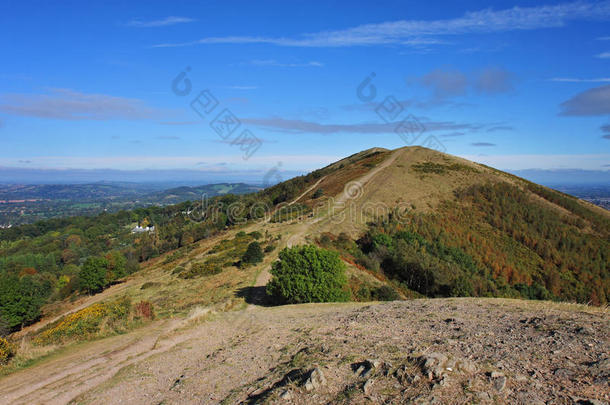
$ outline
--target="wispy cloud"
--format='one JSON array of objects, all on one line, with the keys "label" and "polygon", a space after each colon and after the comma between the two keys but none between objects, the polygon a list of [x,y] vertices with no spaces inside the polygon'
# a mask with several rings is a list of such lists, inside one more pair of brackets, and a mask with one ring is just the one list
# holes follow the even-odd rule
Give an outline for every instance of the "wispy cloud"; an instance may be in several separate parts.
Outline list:
[{"label": "wispy cloud", "polygon": [[507,131],[511,131],[514,130],[514,127],[506,125],[496,125],[498,126],[494,126],[487,128],[486,132]]},{"label": "wispy cloud", "polygon": [[605,41],[610,40],[610,36],[603,36],[605,37],[600,37],[596,39],[599,40]]},{"label": "wispy cloud", "polygon": [[450,96],[462,95],[466,93],[468,83],[468,79],[465,74],[460,71],[454,70],[436,69],[421,77],[418,81],[425,86],[432,88],[437,98],[442,98]]},{"label": "wispy cloud", "polygon": [[610,84],[589,89],[578,94],[561,104],[561,110],[560,115],[571,116],[591,116],[606,115],[610,114]]},{"label": "wispy cloud", "polygon": [[[369,134],[386,134],[395,133],[397,123],[357,123],[353,124],[347,123],[321,123],[313,121],[286,119],[279,117],[271,117],[267,118],[244,118],[241,122],[281,132],[299,134],[303,133],[322,134],[335,134],[346,133]],[[462,130],[477,131],[485,126],[482,124],[460,123],[449,121],[428,121],[422,118],[421,121],[428,132],[439,131],[457,131]]]},{"label": "wispy cloud", "polygon": [[248,63],[255,66],[262,66],[285,67],[294,68],[299,67],[323,67],[324,65],[323,63],[316,61],[311,61],[299,63],[289,63],[279,62],[275,60],[269,59],[271,60],[253,60]]},{"label": "wispy cloud", "polygon": [[201,124],[201,121],[162,121],[164,122],[159,122],[159,124],[164,125],[174,126],[191,125]]},{"label": "wispy cloud", "polygon": [[567,82],[582,83],[589,82],[593,83],[602,82],[610,82],[610,78],[594,78],[590,79],[576,78],[552,78],[548,80],[550,81],[559,82]]},{"label": "wispy cloud", "polygon": [[602,138],[610,140],[610,124],[609,124],[601,127],[600,128],[604,135],[602,135]]},{"label": "wispy cloud", "polygon": [[474,88],[481,93],[494,94],[506,92],[512,89],[513,74],[503,69],[496,67],[490,67],[480,71],[475,75],[474,82]]},{"label": "wispy cloud", "polygon": [[479,147],[492,147],[497,145],[493,143],[483,142],[474,142],[476,143],[471,143],[472,146]]},{"label": "wispy cloud", "polygon": [[595,56],[598,58],[605,59],[609,59],[610,57],[610,52],[605,52],[601,53]]},{"label": "wispy cloud", "polygon": [[450,132],[452,133],[448,133],[439,135],[440,137],[445,138],[450,138],[463,136],[466,134],[463,132]]},{"label": "wispy cloud", "polygon": [[232,86],[227,86],[224,88],[235,90],[253,90],[258,89],[258,86],[237,85],[236,85],[230,85]]},{"label": "wispy cloud", "polygon": [[[309,168],[314,169],[341,159],[343,156],[336,155],[304,154],[265,155],[259,154],[253,155],[246,163],[240,154],[220,155],[211,151],[209,155],[176,156],[158,155],[150,155],[140,156],[136,155],[120,156],[35,156],[35,167],[43,169],[114,169],[130,170],[147,169],[180,169],[197,167],[201,162],[211,165],[218,165],[225,163],[253,170],[260,169],[266,170],[280,162],[284,162],[284,166],[291,169],[300,168]],[[32,158],[29,156],[14,158],[0,157],[0,167],[15,167],[17,158],[25,160]]]},{"label": "wispy cloud", "polygon": [[418,78],[411,78],[407,79],[407,83],[415,81],[433,90],[435,99],[438,100],[443,100],[449,97],[466,95],[469,89],[479,93],[488,94],[495,94],[510,91],[513,87],[513,74],[507,70],[497,67],[488,67],[476,72],[472,72],[466,73],[459,70],[449,69],[436,69]]},{"label": "wispy cloud", "polygon": [[180,140],[181,138],[177,136],[159,136],[155,138],[161,140]]},{"label": "wispy cloud", "polygon": [[208,37],[188,42],[159,44],[155,47],[189,46],[187,45],[232,43],[247,44],[259,43],[283,46],[306,47],[333,47],[395,44],[417,46],[441,43],[445,41],[435,37],[465,34],[474,34],[561,27],[574,20],[607,20],[610,16],[610,1],[590,2],[579,1],[554,5],[527,7],[516,7],[500,10],[487,9],[466,13],[459,18],[439,20],[403,20],[362,25],[342,30],[333,30],[304,34],[296,38],[282,37],[240,36]]},{"label": "wispy cloud", "polygon": [[174,25],[184,23],[189,23],[197,20],[191,18],[185,17],[170,16],[165,18],[157,20],[150,20],[146,21],[139,19],[134,19],[125,24],[128,26],[142,28],[160,27]]},{"label": "wispy cloud", "polygon": [[159,111],[145,105],[142,100],[112,96],[103,94],[83,93],[68,89],[50,89],[47,94],[6,94],[0,95],[0,112],[16,115],[43,118],[66,120],[110,120],[114,119],[131,120],[152,118],[159,115]]}]

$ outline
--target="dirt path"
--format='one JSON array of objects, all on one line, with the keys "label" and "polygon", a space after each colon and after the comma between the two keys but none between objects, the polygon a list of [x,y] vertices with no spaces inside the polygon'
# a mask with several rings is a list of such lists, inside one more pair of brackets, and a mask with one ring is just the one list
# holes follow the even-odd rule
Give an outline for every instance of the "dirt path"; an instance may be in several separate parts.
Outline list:
[{"label": "dirt path", "polygon": [[315,184],[310,187],[304,192],[292,201],[291,202],[287,204],[289,206],[294,204],[308,193],[310,192],[323,181],[326,177],[325,175],[324,177],[320,178]]},{"label": "dirt path", "polygon": [[[218,314],[208,321],[191,324],[162,321],[136,332],[77,346],[65,354],[0,380],[0,404],[61,404],[69,402],[81,404],[150,404],[289,403],[298,404],[321,403],[406,403],[417,399],[441,403],[573,403],[575,397],[608,401],[610,393],[606,380],[610,331],[607,312],[575,305],[512,300],[463,298],[459,299],[431,299],[386,303],[313,304],[267,308],[255,307],[251,310]],[[440,372],[445,376],[430,380],[413,359],[430,354],[453,362]],[[328,382],[312,391],[303,388],[304,376],[319,364]],[[365,378],[352,371],[367,359],[378,359],[380,370]],[[288,390],[293,399],[287,402],[278,397]],[[365,393],[362,385],[369,380]]]}]

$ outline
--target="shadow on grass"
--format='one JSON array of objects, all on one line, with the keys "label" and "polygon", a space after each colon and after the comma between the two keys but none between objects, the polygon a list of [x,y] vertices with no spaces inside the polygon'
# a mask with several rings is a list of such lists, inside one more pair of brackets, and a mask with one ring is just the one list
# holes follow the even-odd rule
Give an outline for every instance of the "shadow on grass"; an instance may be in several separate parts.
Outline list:
[{"label": "shadow on grass", "polygon": [[241,288],[236,291],[236,297],[244,298],[247,304],[249,304],[267,307],[274,306],[274,304],[270,297],[266,293],[266,286],[251,286]]}]

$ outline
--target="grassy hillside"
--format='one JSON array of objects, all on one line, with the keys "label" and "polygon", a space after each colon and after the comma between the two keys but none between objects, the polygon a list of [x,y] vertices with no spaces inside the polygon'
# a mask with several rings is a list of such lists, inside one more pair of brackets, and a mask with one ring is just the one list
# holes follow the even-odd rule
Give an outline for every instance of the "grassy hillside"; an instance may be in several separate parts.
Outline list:
[{"label": "grassy hillside", "polygon": [[[493,296],[567,300],[598,305],[606,304],[610,295],[609,260],[609,216],[607,211],[566,195],[485,166],[420,147],[411,147],[392,151],[376,148],[356,154],[321,169],[258,192],[242,195],[227,194],[211,198],[203,207],[201,202],[148,208],[90,217],[77,217],[44,221],[0,231],[0,327],[13,331],[39,319],[42,305],[67,299],[73,300],[91,290],[83,287],[83,268],[98,275],[101,289],[121,281],[137,270],[139,263],[146,263],[145,268],[166,272],[175,270],[168,265],[178,260],[185,271],[171,275],[174,284],[178,274],[192,274],[191,279],[197,279],[217,268],[236,268],[240,253],[235,250],[221,263],[204,259],[194,272],[190,270],[196,260],[189,252],[209,248],[208,241],[239,228],[266,235],[269,261],[278,255],[274,245],[286,246],[314,241],[340,251],[350,270],[350,287],[353,299],[372,299],[380,285],[389,284],[403,297],[423,296]],[[137,224],[155,226],[155,232],[133,234],[130,229]],[[145,299],[155,302],[155,294],[167,293],[163,288],[153,288]],[[281,243],[270,243],[274,237],[283,238]]]}]

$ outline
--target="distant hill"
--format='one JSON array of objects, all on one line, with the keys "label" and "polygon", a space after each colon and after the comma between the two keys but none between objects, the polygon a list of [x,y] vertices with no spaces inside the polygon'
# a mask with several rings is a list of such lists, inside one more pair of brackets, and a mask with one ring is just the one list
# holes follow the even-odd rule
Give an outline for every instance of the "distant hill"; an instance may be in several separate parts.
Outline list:
[{"label": "distant hill", "polygon": [[115,212],[119,210],[127,210],[150,205],[168,205],[190,200],[197,201],[202,199],[204,195],[208,198],[229,193],[236,194],[243,194],[257,191],[261,188],[243,183],[223,183],[197,186],[191,187],[187,186],[164,189],[164,185],[155,183],[99,182],[88,184],[63,184],[23,185],[18,184],[0,185],[0,226],[26,224],[45,219],[85,215],[96,215],[102,212]]},{"label": "distant hill", "polygon": [[209,198],[221,195],[230,194],[244,194],[257,192],[263,188],[243,183],[221,183],[191,187],[187,186],[178,187],[149,194],[140,198],[140,201],[144,201],[155,204],[173,204],[185,201],[198,201],[205,197]]}]

